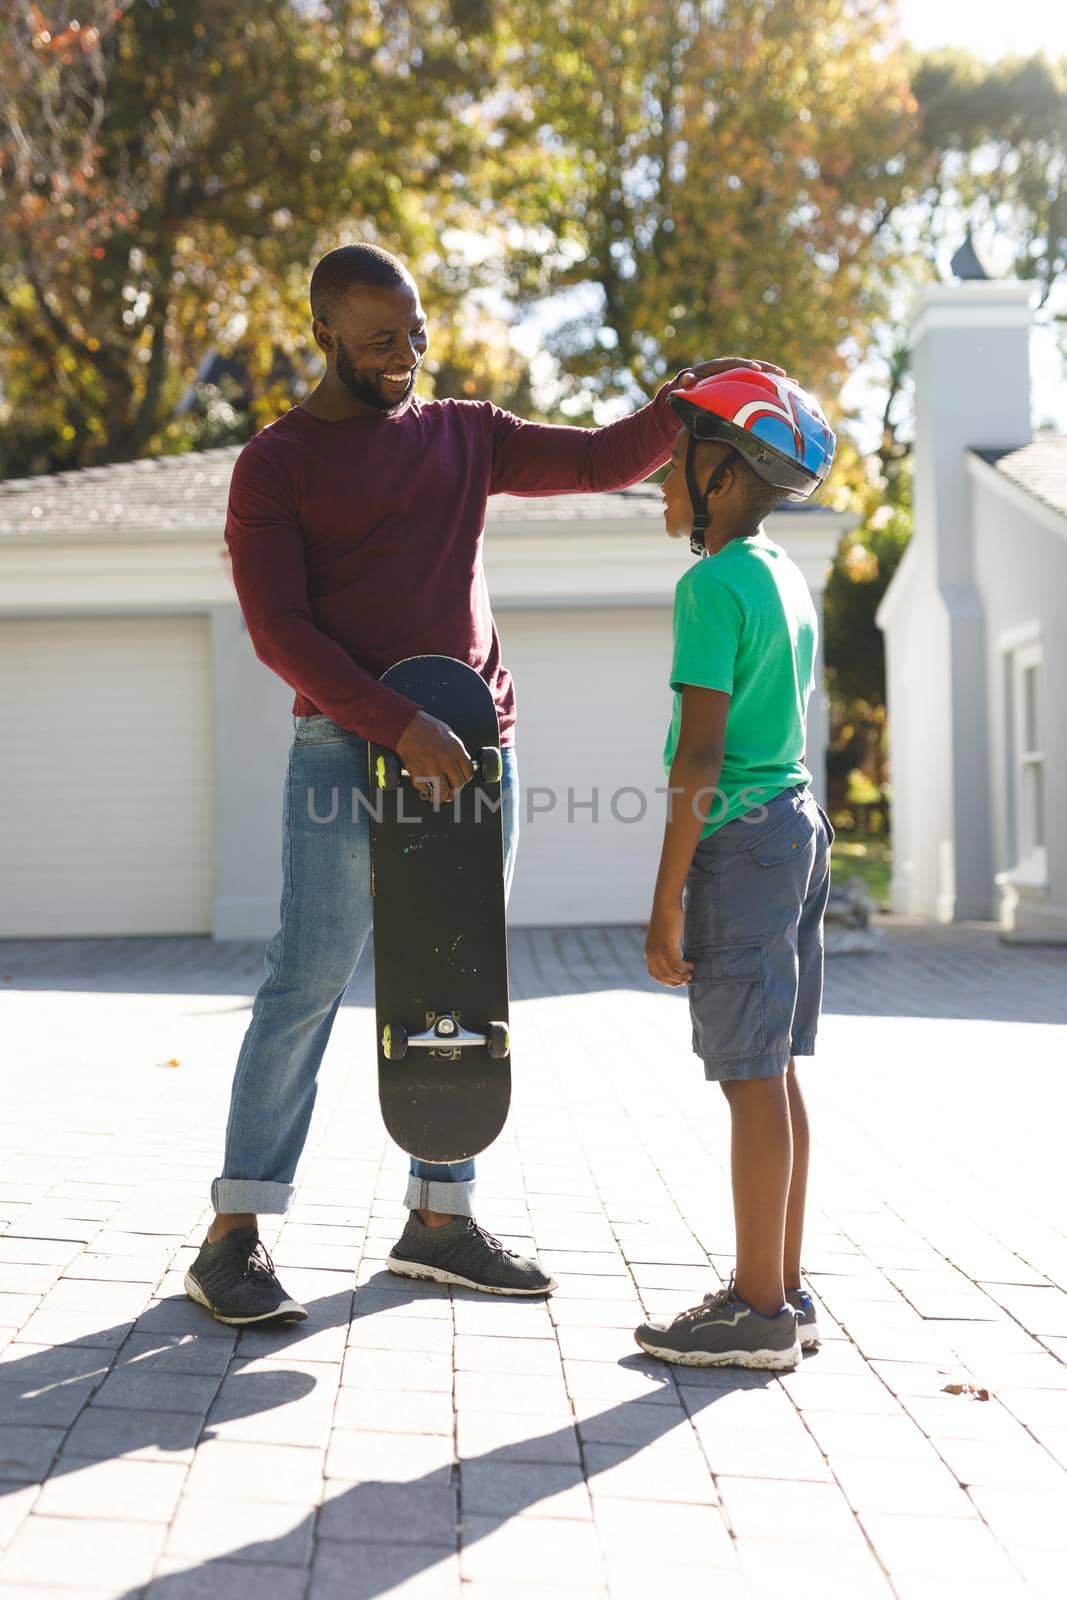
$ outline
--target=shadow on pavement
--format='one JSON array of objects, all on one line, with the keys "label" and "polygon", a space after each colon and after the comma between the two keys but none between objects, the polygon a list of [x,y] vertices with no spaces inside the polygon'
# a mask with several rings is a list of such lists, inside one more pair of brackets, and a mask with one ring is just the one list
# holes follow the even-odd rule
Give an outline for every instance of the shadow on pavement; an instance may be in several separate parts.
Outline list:
[{"label": "shadow on pavement", "polygon": [[[621,1401],[578,1423],[581,1444],[571,1422],[540,1428],[532,1415],[530,1436],[405,1481],[356,1481],[273,1538],[240,1543],[240,1500],[234,1500],[234,1548],[218,1558],[190,1560],[182,1569],[155,1577],[147,1587],[152,1600],[188,1600],[240,1591],[264,1569],[301,1575],[315,1534],[317,1575],[353,1600],[371,1600],[492,1533],[530,1507],[626,1461],[731,1392],[768,1386],[774,1374],[728,1370],[687,1372],[682,1406],[671,1369],[635,1353],[619,1359],[620,1368],[662,1374],[663,1395]],[[281,1353],[298,1362],[301,1344],[323,1329],[347,1325],[352,1318],[353,1290],[309,1302],[309,1322],[289,1328],[250,1330],[239,1339],[182,1297],[156,1302],[133,1324],[102,1329],[87,1342],[68,1343],[1,1362],[0,1498],[30,1485],[72,1474],[105,1459],[146,1454],[157,1460],[213,1439],[226,1423],[267,1413],[312,1394],[317,1382],[307,1371],[288,1368]],[[392,1290],[361,1289],[356,1319],[427,1297],[427,1286],[397,1281]],[[172,1390],[174,1377],[201,1379],[199,1410],[151,1409]],[[270,1353],[278,1369],[243,1371],[240,1363]],[[115,1600],[133,1600],[147,1591],[140,1585]],[[59,1432],[66,1430],[60,1455],[51,1461]]]},{"label": "shadow on pavement", "polygon": [[[886,945],[880,953],[837,955],[826,960],[823,1012],[857,1016],[895,1016],[1067,1024],[1067,948],[1004,944],[993,924],[925,924],[881,916]],[[248,996],[232,1009],[249,1009],[263,978],[264,941],[215,941],[205,937],[0,940],[0,995],[6,989]],[[638,926],[512,929],[509,935],[511,990],[515,1001],[621,991],[646,992],[684,1005],[687,992],[666,990],[648,977],[643,960],[644,931]],[[369,946],[344,996],[346,1008],[373,1005],[372,963]]]}]

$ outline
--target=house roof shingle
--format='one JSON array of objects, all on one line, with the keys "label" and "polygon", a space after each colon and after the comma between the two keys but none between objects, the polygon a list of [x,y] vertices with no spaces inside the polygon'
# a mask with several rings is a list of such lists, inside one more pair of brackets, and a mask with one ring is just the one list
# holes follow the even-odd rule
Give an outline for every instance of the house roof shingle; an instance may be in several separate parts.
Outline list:
[{"label": "house roof shingle", "polygon": [[[119,542],[130,540],[200,540],[213,534],[222,541],[230,477],[241,446],[234,446],[17,479],[0,480],[0,541]],[[645,484],[617,492],[523,497],[502,495],[491,498],[487,514],[488,525],[547,525],[578,520],[625,520],[651,515],[659,508],[659,486]],[[826,511],[824,505],[783,506],[791,514]]]},{"label": "house roof shingle", "polygon": [[1014,449],[976,449],[971,452],[1039,501],[1062,515],[1067,516],[1067,436],[1047,433],[1041,434],[1029,445]]}]

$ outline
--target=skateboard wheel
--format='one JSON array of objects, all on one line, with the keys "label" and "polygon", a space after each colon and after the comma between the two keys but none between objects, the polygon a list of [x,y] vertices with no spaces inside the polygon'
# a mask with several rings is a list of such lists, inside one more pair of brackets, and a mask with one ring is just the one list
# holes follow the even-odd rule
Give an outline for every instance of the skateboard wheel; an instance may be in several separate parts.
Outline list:
[{"label": "skateboard wheel", "polygon": [[488,1049],[490,1057],[498,1060],[507,1058],[510,1053],[510,1032],[507,1024],[500,1022],[491,1022],[488,1027]]},{"label": "skateboard wheel", "polygon": [[500,783],[502,776],[502,758],[500,750],[494,747],[488,747],[480,750],[479,761],[479,770],[483,782],[490,784]]},{"label": "skateboard wheel", "polygon": [[402,1059],[406,1055],[408,1048],[408,1034],[406,1028],[398,1024],[385,1025],[382,1037],[382,1047],[385,1058],[391,1061]]},{"label": "skateboard wheel", "polygon": [[399,786],[402,772],[402,765],[398,756],[391,752],[385,752],[376,758],[376,781],[379,789],[394,789]]}]

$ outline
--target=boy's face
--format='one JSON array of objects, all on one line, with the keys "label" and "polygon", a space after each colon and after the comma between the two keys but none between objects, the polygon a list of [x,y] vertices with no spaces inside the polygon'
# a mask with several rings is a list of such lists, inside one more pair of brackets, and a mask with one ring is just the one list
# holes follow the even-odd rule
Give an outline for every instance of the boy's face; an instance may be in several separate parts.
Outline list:
[{"label": "boy's face", "polygon": [[[688,538],[692,530],[693,512],[686,481],[685,466],[687,446],[690,436],[684,427],[676,435],[670,461],[670,471],[661,486],[666,530],[669,536]],[[724,443],[694,441],[696,456],[694,467],[698,487],[703,488],[728,448]],[[739,495],[740,486],[737,473],[727,473],[713,493],[712,500],[717,512],[725,512],[728,520],[732,518],[735,497]]]}]

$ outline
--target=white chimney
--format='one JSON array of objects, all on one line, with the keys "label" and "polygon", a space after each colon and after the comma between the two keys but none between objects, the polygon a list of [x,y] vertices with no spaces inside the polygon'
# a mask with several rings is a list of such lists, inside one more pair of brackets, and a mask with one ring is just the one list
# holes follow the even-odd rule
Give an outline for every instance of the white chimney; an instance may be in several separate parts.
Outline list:
[{"label": "white chimney", "polygon": [[975,583],[971,483],[965,459],[972,448],[1017,448],[1032,441],[1029,348],[1033,284],[970,276],[958,282],[925,286],[916,297],[911,333],[915,395],[914,498],[914,560],[919,590],[940,597],[939,615],[932,615],[919,662],[912,645],[910,669],[925,683],[923,754],[910,764],[922,774],[906,804],[912,876],[911,901],[944,921],[994,918],[992,821],[988,813],[989,775],[987,664],[984,609]]}]

